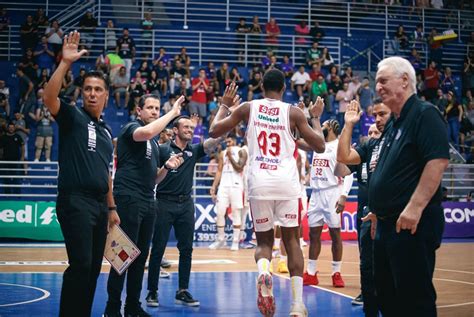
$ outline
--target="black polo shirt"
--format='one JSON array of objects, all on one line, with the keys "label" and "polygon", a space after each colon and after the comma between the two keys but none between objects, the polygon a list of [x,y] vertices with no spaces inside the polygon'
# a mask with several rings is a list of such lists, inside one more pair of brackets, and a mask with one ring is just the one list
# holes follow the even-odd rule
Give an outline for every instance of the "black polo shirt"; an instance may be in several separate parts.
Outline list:
[{"label": "black polo shirt", "polygon": [[125,125],[122,129],[118,137],[117,144],[117,152],[118,162],[114,182],[114,187],[113,191],[114,195],[130,195],[141,199],[150,200],[154,200],[154,190],[156,183],[157,170],[160,162],[159,157],[159,149],[158,145],[154,139],[141,142],[133,141],[133,132],[138,128],[145,125],[141,120],[135,120]]},{"label": "black polo shirt", "polygon": [[94,195],[103,195],[107,193],[109,189],[108,182],[110,165],[112,160],[113,146],[111,133],[104,121],[91,117],[84,109],[73,106],[61,101],[59,112],[55,117],[59,127],[59,164],[58,191],[63,193],[72,192],[83,192],[90,193]]},{"label": "black polo shirt", "polygon": [[[439,111],[431,103],[421,101],[416,95],[412,95],[405,104],[398,119],[392,118],[393,122],[386,134],[386,138],[381,148],[377,166],[370,177],[369,186],[369,207],[379,216],[388,216],[401,213],[409,201],[417,186],[424,168],[428,161],[435,159],[449,159],[449,148],[447,132],[445,122]],[[429,204],[440,204],[442,196],[440,186],[433,196]]]},{"label": "black polo shirt", "polygon": [[21,150],[24,143],[23,138],[17,133],[12,134],[7,134],[0,136],[0,148],[3,149],[3,155],[2,159],[6,161],[19,161],[21,158]]},{"label": "black polo shirt", "polygon": [[202,143],[198,144],[188,144],[183,151],[172,141],[167,143],[160,145],[160,161],[164,163],[169,159],[171,155],[181,153],[184,160],[183,164],[178,169],[169,171],[163,181],[157,186],[157,196],[164,195],[191,195],[193,182],[194,166],[201,158],[205,156],[204,148]]}]

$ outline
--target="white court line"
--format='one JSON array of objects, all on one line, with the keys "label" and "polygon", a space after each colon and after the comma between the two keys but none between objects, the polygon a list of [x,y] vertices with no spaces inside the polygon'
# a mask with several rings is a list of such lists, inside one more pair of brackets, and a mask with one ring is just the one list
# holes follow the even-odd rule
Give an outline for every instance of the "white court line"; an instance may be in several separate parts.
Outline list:
[{"label": "white court line", "polygon": [[453,272],[458,273],[469,274],[473,274],[474,276],[474,272],[470,272],[466,271],[455,270],[445,269],[435,268],[435,270],[440,271]]},{"label": "white court line", "polygon": [[474,285],[474,283],[462,281],[449,279],[437,278],[432,278],[435,280],[445,281],[450,282],[464,284],[470,285]]},{"label": "white court line", "polygon": [[4,304],[0,304],[0,307],[5,307],[31,303],[43,300],[49,297],[50,295],[51,294],[47,291],[43,289],[31,286],[19,284],[1,283],[0,284],[1,285],[5,285],[22,287],[37,290],[43,293],[43,296],[39,297],[39,298],[27,301],[20,302],[16,303]]},{"label": "white court line", "polygon": [[468,303],[453,304],[447,305],[437,306],[437,308],[443,308],[456,307],[470,305],[474,304],[474,302],[466,302]]},{"label": "white court line", "polygon": [[[68,261],[0,261],[0,266],[57,266],[68,265]],[[237,264],[237,262],[231,260],[225,259],[211,259],[209,260],[192,260],[192,264],[195,265],[218,264]],[[104,260],[101,265],[110,266],[110,263]],[[172,259],[171,263],[177,265],[178,261]]]}]

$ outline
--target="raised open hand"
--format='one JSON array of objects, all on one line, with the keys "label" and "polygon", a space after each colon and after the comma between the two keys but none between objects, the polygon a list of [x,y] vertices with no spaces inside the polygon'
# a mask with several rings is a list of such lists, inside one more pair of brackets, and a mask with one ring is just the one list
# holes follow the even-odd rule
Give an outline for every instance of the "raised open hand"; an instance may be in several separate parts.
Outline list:
[{"label": "raised open hand", "polygon": [[320,118],[324,110],[324,100],[320,97],[318,96],[314,104],[311,102],[309,106],[309,112],[311,116],[312,117],[316,117]]},{"label": "raised open hand", "polygon": [[181,114],[181,109],[183,104],[185,100],[185,98],[182,94],[175,102],[173,105],[172,111],[178,116]]},{"label": "raised open hand", "polygon": [[78,51],[78,47],[80,42],[80,33],[76,31],[74,31],[65,36],[63,41],[62,56],[62,61],[67,62],[65,63],[71,64],[76,61],[83,55],[87,53],[87,50],[84,50]]},{"label": "raised open hand", "polygon": [[233,98],[233,103],[232,107],[229,108],[229,111],[233,112],[241,103],[242,102],[242,98],[238,95],[235,95],[234,100]]},{"label": "raised open hand", "polygon": [[222,103],[228,107],[232,107],[234,103],[234,99],[237,93],[238,87],[235,83],[236,82],[231,82],[226,88],[224,94],[222,98]]},{"label": "raised open hand", "polygon": [[345,123],[348,124],[355,124],[359,121],[362,114],[362,112],[360,109],[359,102],[355,100],[352,100],[347,107],[344,117]]}]

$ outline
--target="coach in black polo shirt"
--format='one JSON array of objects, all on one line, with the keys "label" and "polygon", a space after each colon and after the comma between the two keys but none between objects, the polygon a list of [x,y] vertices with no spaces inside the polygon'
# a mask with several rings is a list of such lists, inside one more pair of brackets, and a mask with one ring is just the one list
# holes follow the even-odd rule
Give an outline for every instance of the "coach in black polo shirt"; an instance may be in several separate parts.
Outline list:
[{"label": "coach in black polo shirt", "polygon": [[[138,119],[131,122],[123,127],[117,141],[117,148],[118,162],[114,182],[114,195],[117,206],[117,211],[121,220],[121,228],[137,246],[141,253],[124,274],[120,275],[111,267],[107,285],[108,297],[107,306],[104,313],[104,317],[116,317],[121,316],[121,294],[125,278],[127,275],[127,295],[125,307],[125,316],[151,316],[141,308],[140,299],[145,263],[149,253],[149,247],[152,236],[156,212],[155,207],[155,194],[154,189],[157,181],[164,178],[168,171],[164,167],[160,169],[159,150],[155,137],[162,131],[171,120],[179,115],[181,110],[181,105],[185,99],[183,95],[179,98],[168,113],[158,120],[160,109],[160,101],[158,96],[152,95],[144,95],[140,99],[137,109]],[[173,156],[165,163],[168,168],[177,168],[182,160],[179,156]]]},{"label": "coach in black polo shirt", "polygon": [[108,84],[103,74],[99,72],[91,72],[85,75],[82,88],[84,104],[83,109],[72,106],[58,99],[64,76],[73,63],[87,51],[77,51],[80,38],[79,33],[73,32],[64,38],[62,60],[44,90],[44,103],[59,124],[59,163],[58,194],[56,207],[57,215],[65,241],[70,266],[64,271],[59,316],[90,316],[97,280],[100,273],[107,232],[107,224],[120,223],[119,218],[115,210],[109,169],[112,159],[113,147],[111,133],[100,117],[108,98]]},{"label": "coach in black polo shirt", "polygon": [[374,273],[378,303],[383,316],[436,316],[436,294],[432,281],[435,262],[435,251],[440,246],[444,225],[444,216],[441,204],[441,179],[449,160],[449,147],[446,126],[441,114],[433,105],[422,101],[416,95],[416,82],[415,71],[408,61],[400,57],[391,57],[381,61],[378,66],[376,90],[384,102],[392,111],[393,124],[386,132],[386,139],[381,149],[378,164],[369,181],[369,208],[377,217],[377,229],[374,247]]},{"label": "coach in black polo shirt", "polygon": [[160,161],[166,161],[173,155],[181,154],[184,161],[178,169],[169,171],[163,181],[158,185],[156,193],[157,201],[157,214],[149,265],[147,306],[158,307],[158,284],[160,265],[170,234],[171,227],[174,228],[176,238],[178,242],[177,246],[179,251],[179,287],[175,297],[176,303],[188,306],[200,306],[199,301],[193,298],[188,289],[190,276],[194,233],[194,215],[195,209],[193,200],[191,196],[195,164],[203,157],[212,151],[222,138],[214,139],[207,139],[204,143],[196,144],[190,144],[195,126],[189,117],[183,116],[176,119],[173,124],[173,131],[175,135],[175,139],[160,146]]}]

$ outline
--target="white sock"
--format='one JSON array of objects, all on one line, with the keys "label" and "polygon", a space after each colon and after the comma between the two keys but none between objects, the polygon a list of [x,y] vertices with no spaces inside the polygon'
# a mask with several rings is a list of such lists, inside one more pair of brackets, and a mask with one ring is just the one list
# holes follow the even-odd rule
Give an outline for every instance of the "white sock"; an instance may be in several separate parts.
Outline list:
[{"label": "white sock", "polygon": [[280,255],[280,261],[288,262],[287,261],[287,256]]},{"label": "white sock", "polygon": [[233,233],[233,242],[239,242],[240,238],[240,227],[236,228],[234,226]]},{"label": "white sock", "polygon": [[303,238],[301,236],[300,241],[300,245],[301,245],[305,242]]},{"label": "white sock", "polygon": [[337,273],[335,272],[339,272],[340,274],[341,269],[342,261],[332,261],[332,274]]},{"label": "white sock", "polygon": [[218,235],[218,241],[224,241],[225,239],[225,230],[224,232],[225,227],[219,227],[218,225],[217,229]]},{"label": "white sock", "polygon": [[258,272],[259,274],[260,275],[264,273],[265,273],[269,274],[270,262],[269,260],[265,258],[262,258],[257,261]]},{"label": "white sock", "polygon": [[307,273],[310,275],[315,275],[317,271],[317,260],[313,260],[309,259],[308,262],[307,269]]},{"label": "white sock", "polygon": [[282,239],[278,238],[275,238],[274,241],[274,247],[278,249],[280,249],[280,240]]},{"label": "white sock", "polygon": [[299,276],[293,276],[291,277],[292,297],[292,301],[295,302],[302,302],[303,284],[303,278]]}]

